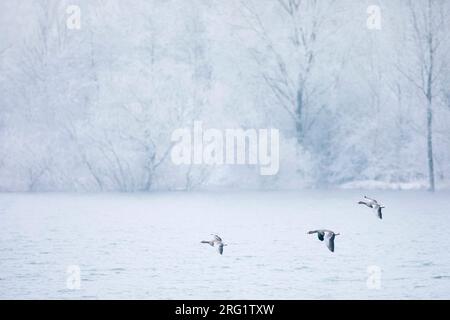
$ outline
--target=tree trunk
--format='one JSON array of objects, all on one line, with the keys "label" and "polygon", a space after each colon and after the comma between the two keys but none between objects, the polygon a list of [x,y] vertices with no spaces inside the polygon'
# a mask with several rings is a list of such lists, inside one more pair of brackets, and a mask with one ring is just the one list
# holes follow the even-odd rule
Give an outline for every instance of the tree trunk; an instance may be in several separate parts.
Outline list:
[{"label": "tree trunk", "polygon": [[435,189],[434,163],[433,154],[432,130],[433,128],[433,112],[432,108],[433,96],[433,86],[434,64],[434,60],[435,56],[433,36],[432,21],[432,11],[431,0],[428,0],[428,31],[427,40],[428,44],[429,66],[427,77],[427,89],[426,93],[427,103],[427,147],[428,163],[429,185],[429,191],[434,193]]},{"label": "tree trunk", "polygon": [[295,111],[296,117],[296,131],[297,143],[302,146],[303,140],[303,133],[304,135],[303,128],[302,120],[303,112],[303,93],[302,89],[298,89],[297,91],[296,102],[296,113]]},{"label": "tree trunk", "polygon": [[433,192],[435,191],[435,187],[434,164],[433,153],[432,130],[433,121],[432,108],[432,103],[431,98],[430,96],[428,100],[427,111],[427,149],[428,163],[429,185],[429,191]]}]

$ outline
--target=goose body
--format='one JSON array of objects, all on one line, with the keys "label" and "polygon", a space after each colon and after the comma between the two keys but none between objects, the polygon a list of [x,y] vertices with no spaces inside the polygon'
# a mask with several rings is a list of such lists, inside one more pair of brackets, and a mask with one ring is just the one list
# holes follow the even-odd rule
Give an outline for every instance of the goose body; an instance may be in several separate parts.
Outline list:
[{"label": "goose body", "polygon": [[309,231],[308,234],[313,234],[317,233],[318,239],[321,241],[325,241],[325,243],[328,249],[332,252],[334,252],[334,246],[335,248],[334,242],[336,235],[341,235],[338,233],[336,233],[330,230],[322,229],[318,230]]},{"label": "goose body", "polygon": [[217,243],[217,247],[219,254],[223,255],[223,247],[227,245],[228,244],[223,243],[222,239],[217,235],[215,234],[211,234],[213,235],[213,239],[208,241],[201,241],[201,243],[205,243],[210,245],[211,246],[215,246]]},{"label": "goose body", "polygon": [[364,200],[359,201],[358,204],[362,204],[367,206],[368,207],[373,208],[373,206],[378,204],[377,200],[369,198],[366,196],[364,196]]}]

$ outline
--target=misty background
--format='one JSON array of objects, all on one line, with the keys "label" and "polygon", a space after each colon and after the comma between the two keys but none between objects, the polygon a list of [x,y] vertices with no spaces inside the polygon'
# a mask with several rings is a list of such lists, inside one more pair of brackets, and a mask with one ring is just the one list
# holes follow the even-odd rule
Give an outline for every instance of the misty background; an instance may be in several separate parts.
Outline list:
[{"label": "misty background", "polygon": [[[0,4],[0,191],[118,191],[187,190],[221,188],[230,189],[285,189],[339,187],[345,188],[442,189],[450,186],[450,1],[440,0],[413,1],[301,0],[189,0],[75,1],[55,0],[3,0]],[[280,172],[274,176],[260,176],[258,166],[209,166],[205,165],[175,166],[170,157],[172,131],[181,127],[192,127],[194,121],[202,121],[205,128],[276,128],[280,130]],[[77,5],[81,10],[81,29],[67,29],[68,5]],[[366,9],[372,5],[380,6],[381,30],[368,28],[367,21],[372,16]]]}]

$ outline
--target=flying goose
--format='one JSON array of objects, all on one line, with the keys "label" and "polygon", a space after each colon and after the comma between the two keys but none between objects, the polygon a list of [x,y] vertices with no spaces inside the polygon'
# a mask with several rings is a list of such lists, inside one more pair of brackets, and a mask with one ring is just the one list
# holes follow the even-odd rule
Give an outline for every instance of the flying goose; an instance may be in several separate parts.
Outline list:
[{"label": "flying goose", "polygon": [[223,247],[228,245],[226,244],[224,244],[222,240],[218,235],[212,234],[210,234],[214,236],[214,238],[212,240],[208,241],[201,241],[201,243],[206,243],[210,245],[211,246],[215,246],[213,245],[217,244],[218,250],[218,251],[222,256],[223,252]]},{"label": "flying goose", "polygon": [[364,196],[365,200],[359,201],[358,204],[362,204],[365,205],[370,208],[374,209],[374,210],[376,214],[379,219],[382,219],[382,209],[385,208],[385,207],[381,205],[374,199],[372,199],[366,196]]},{"label": "flying goose", "polygon": [[336,235],[340,235],[340,233],[336,233],[330,230],[321,229],[323,230],[319,230],[309,231],[308,234],[312,234],[317,233],[318,238],[320,241],[324,241],[325,239],[325,243],[328,248],[331,252],[334,252],[334,240]]}]

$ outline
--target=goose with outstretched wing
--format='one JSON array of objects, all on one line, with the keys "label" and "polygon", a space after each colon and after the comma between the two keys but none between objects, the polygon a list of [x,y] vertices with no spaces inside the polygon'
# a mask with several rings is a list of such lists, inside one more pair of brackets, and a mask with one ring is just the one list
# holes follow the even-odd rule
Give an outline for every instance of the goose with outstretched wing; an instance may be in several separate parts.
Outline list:
[{"label": "goose with outstretched wing", "polygon": [[335,248],[334,242],[336,235],[340,235],[340,233],[336,233],[330,230],[322,229],[318,230],[309,231],[308,234],[313,234],[317,233],[318,239],[321,241],[325,241],[325,243],[328,249],[332,252],[334,252],[334,248]]},{"label": "goose with outstretched wing", "polygon": [[358,204],[362,204],[367,206],[368,207],[373,209],[376,215],[379,219],[382,219],[382,209],[385,208],[385,207],[379,204],[377,200],[364,196],[364,200],[359,201]]},{"label": "goose with outstretched wing", "polygon": [[210,234],[213,235],[213,239],[208,241],[201,241],[201,243],[205,243],[211,245],[209,246],[213,246],[217,244],[218,251],[222,256],[223,252],[223,247],[228,245],[224,243],[223,242],[222,238],[215,234]]}]

